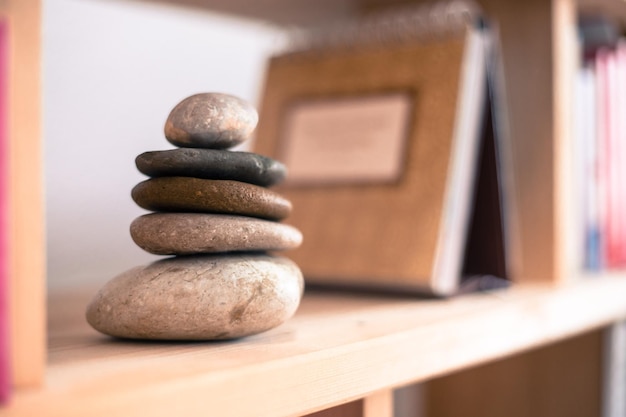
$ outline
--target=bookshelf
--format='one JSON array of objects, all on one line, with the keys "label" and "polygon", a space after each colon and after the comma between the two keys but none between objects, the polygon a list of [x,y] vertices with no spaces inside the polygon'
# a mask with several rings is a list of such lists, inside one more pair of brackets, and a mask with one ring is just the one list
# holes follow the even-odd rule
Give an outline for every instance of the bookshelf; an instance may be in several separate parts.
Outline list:
[{"label": "bookshelf", "polygon": [[[0,9],[10,22],[12,34],[11,125],[13,200],[13,334],[16,390],[12,404],[1,411],[8,416],[47,415],[140,415],[202,414],[254,416],[333,415],[392,416],[392,389],[413,383],[429,381],[430,415],[455,415],[461,408],[465,415],[550,415],[587,416],[599,413],[601,330],[626,318],[626,276],[605,276],[582,279],[570,271],[565,247],[567,239],[567,158],[563,151],[571,137],[570,83],[574,68],[573,32],[577,7],[575,0],[482,1],[486,11],[500,20],[517,177],[523,179],[516,190],[518,216],[515,275],[519,284],[510,290],[441,301],[356,293],[308,292],[296,317],[280,328],[248,340],[226,343],[192,344],[121,343],[97,335],[84,324],[83,308],[91,290],[73,289],[51,297],[46,330],[42,200],[40,163],[41,129],[40,87],[41,0],[4,0]],[[262,1],[184,0],[185,5],[284,23],[305,24],[382,7],[379,1]],[[623,14],[624,3],[607,0],[586,0],[581,7],[602,7]],[[469,389],[490,384],[492,405],[485,412],[485,397]]]},{"label": "bookshelf", "polygon": [[41,140],[41,3],[37,1],[6,0],[0,3],[0,14],[8,20],[10,41],[9,48],[9,153],[10,157],[9,178],[10,203],[9,208],[10,240],[9,250],[11,331],[11,338],[13,361],[13,377],[16,385],[22,387],[41,385],[45,364],[45,256]]}]

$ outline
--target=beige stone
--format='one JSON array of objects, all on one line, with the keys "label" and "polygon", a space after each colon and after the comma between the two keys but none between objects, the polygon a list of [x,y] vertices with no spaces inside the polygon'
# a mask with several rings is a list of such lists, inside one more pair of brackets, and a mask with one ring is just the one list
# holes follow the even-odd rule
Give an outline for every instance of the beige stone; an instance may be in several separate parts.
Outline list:
[{"label": "beige stone", "polygon": [[241,99],[231,95],[219,93],[202,93],[188,97],[175,106],[169,115],[165,125],[164,132],[168,141],[177,146],[182,147],[223,149],[232,147],[241,143],[249,138],[258,121],[258,114],[252,105]]},{"label": "beige stone", "polygon": [[205,253],[215,253],[237,251],[271,251],[292,249],[298,247],[302,241],[302,234],[292,226],[275,222],[242,216],[193,213],[153,213],[139,217],[133,221],[130,227],[131,236],[136,244],[148,252],[163,255],[185,255]]},{"label": "beige stone", "polygon": [[294,314],[300,301],[304,285],[302,275],[296,264],[286,258],[264,255],[205,255],[171,258],[134,268],[114,278],[99,291],[88,306],[86,316],[90,325],[102,333],[122,338],[168,340],[204,340],[237,338],[262,332],[278,326]]}]

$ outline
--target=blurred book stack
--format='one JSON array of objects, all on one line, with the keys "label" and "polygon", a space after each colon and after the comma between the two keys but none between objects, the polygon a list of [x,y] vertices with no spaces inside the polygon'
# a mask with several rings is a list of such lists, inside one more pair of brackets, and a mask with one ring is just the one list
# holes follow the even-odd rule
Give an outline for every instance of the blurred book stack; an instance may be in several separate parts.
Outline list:
[{"label": "blurred book stack", "polygon": [[579,204],[581,208],[582,261],[580,267],[589,271],[626,269],[626,180],[626,101],[626,40],[621,29],[607,17],[595,15],[581,15],[579,22],[579,30],[581,42],[581,64],[576,78],[575,141],[574,150]]}]

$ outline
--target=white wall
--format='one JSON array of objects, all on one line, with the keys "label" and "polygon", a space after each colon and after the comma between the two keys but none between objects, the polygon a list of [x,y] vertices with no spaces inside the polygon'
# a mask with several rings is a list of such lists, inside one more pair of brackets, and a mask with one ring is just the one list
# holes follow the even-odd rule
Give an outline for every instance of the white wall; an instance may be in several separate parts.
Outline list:
[{"label": "white wall", "polygon": [[240,21],[206,12],[141,2],[113,0],[45,0],[43,20],[44,128],[47,213],[48,281],[51,290],[89,283],[95,286],[128,268],[155,259],[134,245],[128,231],[130,222],[144,211],[133,204],[129,192],[135,184],[145,179],[134,167],[134,157],[144,151],[170,148],[162,133],[164,122],[171,108],[183,98],[196,92],[219,91],[237,95],[256,104],[265,61],[270,52],[282,44],[283,34],[276,29],[257,23]]}]

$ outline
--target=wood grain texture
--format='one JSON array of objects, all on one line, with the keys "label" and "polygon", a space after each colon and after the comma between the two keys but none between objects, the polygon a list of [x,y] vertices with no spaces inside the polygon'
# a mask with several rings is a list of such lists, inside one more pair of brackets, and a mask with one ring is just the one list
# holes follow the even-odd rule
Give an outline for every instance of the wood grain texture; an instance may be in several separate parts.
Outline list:
[{"label": "wood grain texture", "polygon": [[557,416],[580,417],[600,417],[602,331],[595,331],[568,340],[455,374],[436,379],[427,383],[426,415],[441,417],[463,416],[468,417],[552,417]]},{"label": "wood grain texture", "polygon": [[451,300],[418,300],[406,297],[309,291],[295,317],[282,326],[264,334],[233,342],[180,344],[124,342],[99,335],[84,323],[83,312],[88,297],[65,295],[51,301],[49,356],[45,389],[19,392],[10,408],[3,410],[7,416],[53,415],[72,416],[108,416],[117,414],[151,416],[187,415],[288,416],[301,415],[359,399],[381,390],[402,386],[471,367],[598,328],[626,316],[626,277],[605,277],[562,288],[545,285],[522,286],[506,291],[466,296]]},{"label": "wood grain texture", "polygon": [[38,385],[43,381],[45,362],[45,258],[42,157],[41,148],[41,38],[41,0],[6,0],[0,5],[9,22],[11,48],[9,77],[10,81],[9,103],[10,209],[10,228],[9,245],[11,278],[10,282],[12,331],[11,336],[13,378],[15,386],[22,387]]}]

